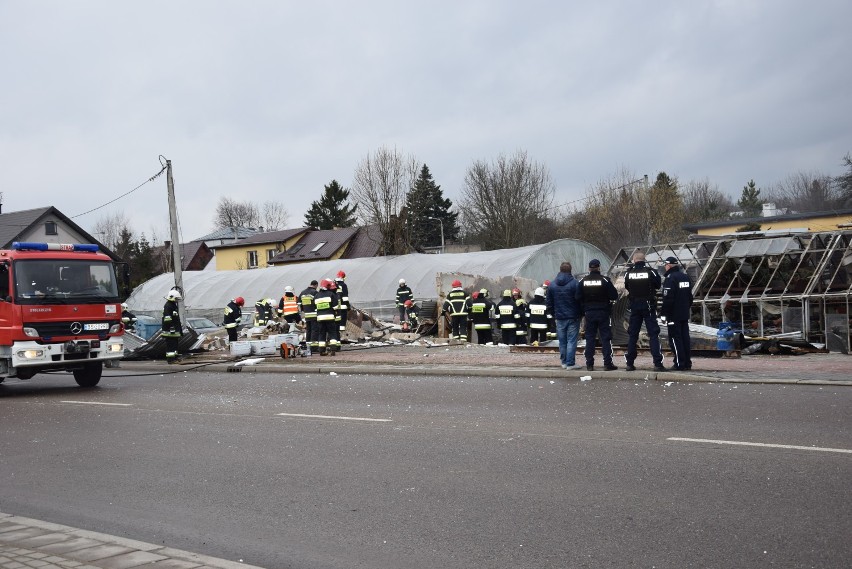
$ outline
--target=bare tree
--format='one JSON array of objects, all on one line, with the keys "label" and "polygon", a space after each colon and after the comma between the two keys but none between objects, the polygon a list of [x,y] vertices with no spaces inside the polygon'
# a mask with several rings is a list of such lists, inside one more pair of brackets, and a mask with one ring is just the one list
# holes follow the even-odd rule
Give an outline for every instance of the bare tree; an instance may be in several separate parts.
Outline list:
[{"label": "bare tree", "polygon": [[267,201],[262,206],[259,213],[260,217],[260,224],[268,231],[276,231],[285,229],[289,217],[289,213],[285,205],[281,202],[271,201]]},{"label": "bare tree", "polygon": [[774,201],[778,206],[799,212],[832,210],[842,204],[842,193],[839,186],[834,178],[824,173],[812,171],[810,172],[798,172],[790,175],[782,181],[777,183],[769,190],[767,198]]},{"label": "bare tree", "polygon": [[258,227],[260,218],[258,207],[250,201],[241,202],[227,197],[220,197],[215,210],[214,224],[216,228],[239,227]]},{"label": "bare tree", "polygon": [[638,188],[645,182],[625,167],[621,167],[617,172],[599,181],[593,186],[587,189],[583,205],[568,215],[560,235],[587,241],[597,246],[610,255],[614,255],[618,249],[628,243],[641,243],[646,241],[648,230],[645,217],[637,219],[633,212],[646,210],[651,206],[645,196],[639,193]]},{"label": "bare tree", "polygon": [[381,147],[372,155],[368,154],[356,167],[352,187],[352,198],[356,205],[359,217],[364,224],[376,225],[381,236],[383,253],[387,255],[408,253],[409,245],[405,230],[405,214],[404,207],[408,193],[414,185],[420,165],[412,155],[405,156],[396,149]]},{"label": "bare tree", "polygon": [[99,241],[109,249],[116,250],[118,245],[121,240],[122,231],[126,230],[132,234],[128,217],[123,211],[104,215],[97,220],[94,225],[94,232]]},{"label": "bare tree", "polygon": [[735,208],[732,198],[718,189],[718,185],[711,185],[708,178],[702,180],[691,180],[681,187],[684,209],[684,222],[689,223],[709,222],[727,218]]},{"label": "bare tree", "polygon": [[544,165],[530,160],[526,152],[518,150],[512,157],[500,154],[494,162],[476,161],[471,165],[466,173],[459,207],[467,233],[478,237],[484,249],[510,248],[539,243],[550,239],[552,235],[543,235],[541,229],[551,207],[555,193],[555,186],[548,168]]}]

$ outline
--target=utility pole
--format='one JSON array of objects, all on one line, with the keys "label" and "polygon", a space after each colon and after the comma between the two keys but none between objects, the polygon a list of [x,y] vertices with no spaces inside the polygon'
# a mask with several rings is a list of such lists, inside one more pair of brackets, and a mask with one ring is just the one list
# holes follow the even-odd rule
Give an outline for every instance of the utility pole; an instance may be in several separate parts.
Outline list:
[{"label": "utility pole", "polygon": [[173,268],[175,280],[175,287],[180,291],[183,301],[178,303],[178,307],[179,315],[182,325],[186,325],[185,310],[186,296],[184,290],[182,279],[182,268],[179,238],[177,224],[176,206],[171,161],[166,159],[167,178],[168,200],[169,211],[172,257]]},{"label": "utility pole", "polygon": [[441,248],[441,251],[442,255],[445,251],[445,247],[444,234],[443,222],[442,219],[434,217],[427,217],[427,219],[438,221],[440,225]]}]

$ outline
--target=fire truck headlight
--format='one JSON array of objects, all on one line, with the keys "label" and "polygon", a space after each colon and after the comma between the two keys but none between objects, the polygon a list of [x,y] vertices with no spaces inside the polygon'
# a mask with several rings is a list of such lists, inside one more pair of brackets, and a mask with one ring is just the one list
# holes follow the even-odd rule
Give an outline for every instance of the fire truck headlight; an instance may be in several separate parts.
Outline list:
[{"label": "fire truck headlight", "polygon": [[121,343],[114,343],[109,345],[109,351],[112,352],[121,352],[123,349],[123,344]]},{"label": "fire truck headlight", "polygon": [[118,324],[113,324],[110,328],[108,333],[112,334],[120,332],[122,328],[122,324],[120,323],[116,323]]},{"label": "fire truck headlight", "polygon": [[39,335],[36,329],[31,327],[23,327],[23,332],[26,336],[31,337],[39,337]]},{"label": "fire truck headlight", "polygon": [[17,352],[17,357],[21,359],[38,359],[44,357],[44,350],[34,349],[28,350],[21,350]]}]

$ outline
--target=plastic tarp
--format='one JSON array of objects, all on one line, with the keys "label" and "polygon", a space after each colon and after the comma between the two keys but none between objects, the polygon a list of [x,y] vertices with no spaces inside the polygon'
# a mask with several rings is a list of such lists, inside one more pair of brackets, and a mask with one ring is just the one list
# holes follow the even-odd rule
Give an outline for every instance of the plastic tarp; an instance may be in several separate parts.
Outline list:
[{"label": "plastic tarp", "polygon": [[[604,272],[608,269],[609,259],[600,249],[588,243],[572,239],[561,239],[545,244],[512,249],[456,254],[413,254],[397,256],[344,259],[293,264],[249,270],[225,271],[184,271],[183,276],[185,307],[191,314],[210,317],[219,323],[223,308],[233,297],[242,296],[245,300],[244,311],[250,312],[258,299],[269,297],[278,302],[286,285],[292,286],[297,295],[308,286],[311,280],[333,279],[340,270],[345,271],[351,305],[355,307],[378,312],[393,311],[399,279],[404,278],[418,301],[437,300],[439,295],[438,274],[478,275],[496,281],[506,277],[528,278],[539,283],[554,278],[562,261],[569,260],[573,265],[575,275],[585,273],[590,259],[600,259]],[[160,314],[166,294],[174,284],[174,274],[166,272],[136,287],[127,302],[133,312]]]}]

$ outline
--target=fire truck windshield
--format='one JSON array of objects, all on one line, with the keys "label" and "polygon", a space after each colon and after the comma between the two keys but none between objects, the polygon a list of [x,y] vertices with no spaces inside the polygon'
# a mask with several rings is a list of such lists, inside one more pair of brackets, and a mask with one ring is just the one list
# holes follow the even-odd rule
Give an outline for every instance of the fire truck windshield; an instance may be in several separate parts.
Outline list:
[{"label": "fire truck windshield", "polygon": [[15,303],[20,304],[79,304],[113,302],[119,302],[118,288],[113,266],[110,262],[81,260],[59,260],[55,259],[35,260],[16,260],[13,265]]}]

